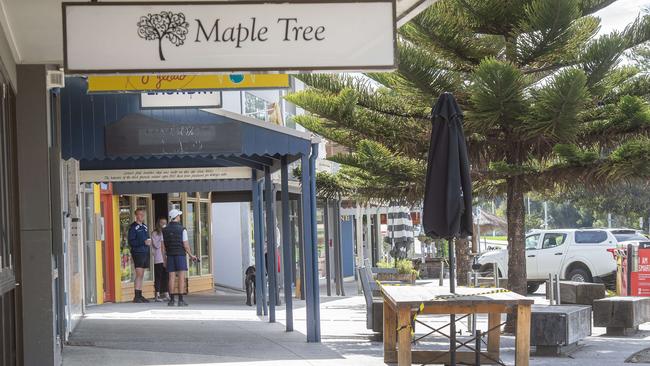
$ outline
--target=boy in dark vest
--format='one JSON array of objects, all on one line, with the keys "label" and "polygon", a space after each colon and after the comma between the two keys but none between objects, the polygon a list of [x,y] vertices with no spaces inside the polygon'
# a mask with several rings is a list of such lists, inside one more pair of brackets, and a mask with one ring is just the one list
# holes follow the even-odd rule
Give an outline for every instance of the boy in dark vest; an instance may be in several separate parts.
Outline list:
[{"label": "boy in dark vest", "polygon": [[170,299],[168,306],[175,306],[175,295],[174,293],[176,276],[178,279],[178,306],[187,306],[188,304],[184,301],[183,296],[185,292],[185,278],[188,268],[186,255],[189,255],[192,261],[196,261],[198,258],[191,253],[187,231],[180,222],[182,211],[173,208],[169,213],[170,222],[163,230],[163,238],[167,268],[169,275],[169,283]]},{"label": "boy in dark vest", "polygon": [[135,212],[135,220],[130,226],[128,232],[128,242],[132,259],[134,264],[135,272],[135,279],[134,287],[135,291],[133,303],[145,303],[149,302],[142,294],[142,287],[145,270],[150,268],[150,251],[151,241],[147,225],[144,223],[145,213],[143,209],[139,208]]}]

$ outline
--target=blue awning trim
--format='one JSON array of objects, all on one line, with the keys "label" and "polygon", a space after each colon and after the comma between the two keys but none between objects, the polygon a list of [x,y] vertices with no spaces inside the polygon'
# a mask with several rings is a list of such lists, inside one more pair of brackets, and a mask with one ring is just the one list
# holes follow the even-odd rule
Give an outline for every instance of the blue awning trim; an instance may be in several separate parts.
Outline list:
[{"label": "blue awning trim", "polygon": [[[205,162],[211,166],[224,166],[210,160],[216,158],[244,158],[248,161],[264,165],[269,163],[269,158],[276,159],[287,156],[294,160],[301,155],[308,155],[310,151],[311,141],[305,138],[258,126],[232,118],[203,111],[199,109],[189,108],[140,109],[140,94],[87,94],[87,81],[80,77],[66,78],[66,87],[61,90],[61,111],[62,157],[66,159],[72,158],[82,161],[82,168],[107,169],[108,166],[158,167],[162,164],[167,167],[183,163],[178,166],[196,166],[188,160]],[[241,126],[241,148],[234,153],[208,152],[198,155],[148,155],[132,156],[126,159],[111,157],[106,154],[105,128],[132,114],[141,114],[154,119],[172,124],[207,124],[236,123]],[[240,159],[234,165],[244,165]]]}]

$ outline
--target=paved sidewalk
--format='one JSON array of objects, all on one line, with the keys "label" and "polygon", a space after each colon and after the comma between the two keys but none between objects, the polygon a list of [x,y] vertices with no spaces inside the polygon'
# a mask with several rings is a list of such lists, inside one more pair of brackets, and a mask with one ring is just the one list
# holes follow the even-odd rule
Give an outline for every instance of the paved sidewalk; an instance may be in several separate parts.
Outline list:
[{"label": "paved sidewalk", "polygon": [[[90,307],[86,316],[72,335],[70,345],[64,348],[64,366],[91,365],[199,365],[204,366],[220,364],[233,365],[281,365],[374,366],[383,365],[382,344],[365,326],[365,304],[362,296],[356,296],[355,284],[346,284],[347,297],[321,297],[321,316],[322,344],[306,344],[306,331],[304,301],[295,301],[295,331],[291,333],[284,332],[285,311],[283,306],[277,307],[277,324],[271,324],[255,315],[255,308],[245,307],[243,294],[230,291],[219,291],[215,294],[201,294],[188,297],[189,308],[169,308],[162,303],[139,304],[112,304]],[[609,366],[624,365],[624,360],[634,353],[650,346],[650,324],[645,324],[640,333],[633,337],[603,337],[604,328],[593,328],[594,335],[586,339],[579,350],[570,357],[562,358],[531,357],[531,365],[549,366],[554,365]],[[502,336],[502,359],[509,365],[514,364],[514,340],[512,336]],[[449,345],[443,338],[420,342],[417,347],[432,349],[443,349]],[[448,316],[423,318],[428,324],[441,326],[447,322]],[[478,320],[479,328],[487,329],[486,319],[481,316]],[[537,295],[536,302],[542,303],[546,300]],[[424,327],[418,326],[418,333],[426,331]],[[459,329],[466,330],[466,325],[460,324]],[[460,339],[468,334],[464,332]]]}]

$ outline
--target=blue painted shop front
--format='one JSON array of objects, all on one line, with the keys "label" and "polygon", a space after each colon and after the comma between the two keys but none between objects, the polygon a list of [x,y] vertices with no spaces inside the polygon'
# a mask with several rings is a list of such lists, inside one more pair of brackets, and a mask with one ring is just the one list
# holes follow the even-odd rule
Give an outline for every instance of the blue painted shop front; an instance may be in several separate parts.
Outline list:
[{"label": "blue painted shop front", "polygon": [[[249,167],[251,174],[245,179],[230,179],[172,182],[159,181],[145,182],[122,182],[124,189],[153,189],[171,192],[178,190],[179,185],[190,191],[193,187],[202,191],[218,192],[233,189],[247,189],[253,209],[257,295],[257,315],[269,315],[269,322],[274,322],[277,290],[276,276],[264,276],[264,242],[276,243],[275,194],[279,190],[282,204],[281,232],[290,233],[288,174],[289,164],[300,160],[301,169],[302,239],[304,254],[304,280],[307,320],[307,342],[320,342],[320,323],[315,182],[315,165],[318,149],[318,140],[306,133],[221,110],[207,111],[195,108],[141,108],[139,94],[88,94],[85,78],[66,78],[66,87],[62,89],[60,99],[62,158],[78,160],[81,171],[200,167]],[[293,330],[292,279],[294,256],[289,235],[284,235],[281,242],[284,276],[284,293],[288,331]],[[280,170],[280,185],[272,184],[271,174]],[[269,261],[269,273],[277,273],[276,261]],[[276,257],[275,246],[270,245],[268,255],[272,258]],[[265,291],[269,287],[268,298]]]}]

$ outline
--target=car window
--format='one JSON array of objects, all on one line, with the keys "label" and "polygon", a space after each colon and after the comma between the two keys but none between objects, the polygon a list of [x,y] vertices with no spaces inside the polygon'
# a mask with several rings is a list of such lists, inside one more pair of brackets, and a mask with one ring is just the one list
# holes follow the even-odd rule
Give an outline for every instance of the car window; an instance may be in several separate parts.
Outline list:
[{"label": "car window", "polygon": [[542,247],[543,249],[556,247],[561,245],[564,244],[567,235],[564,233],[546,233],[543,240]]},{"label": "car window", "polygon": [[539,240],[540,234],[535,234],[533,235],[527,236],[525,240],[525,248],[526,250],[537,249],[538,242]]},{"label": "car window", "polygon": [[612,233],[618,242],[629,241],[645,240],[649,239],[633,230],[614,230],[616,231],[612,231]]},{"label": "car window", "polygon": [[591,230],[587,231],[575,231],[575,242],[579,244],[596,244],[601,243],[606,241],[608,237],[606,231],[596,231]]}]

